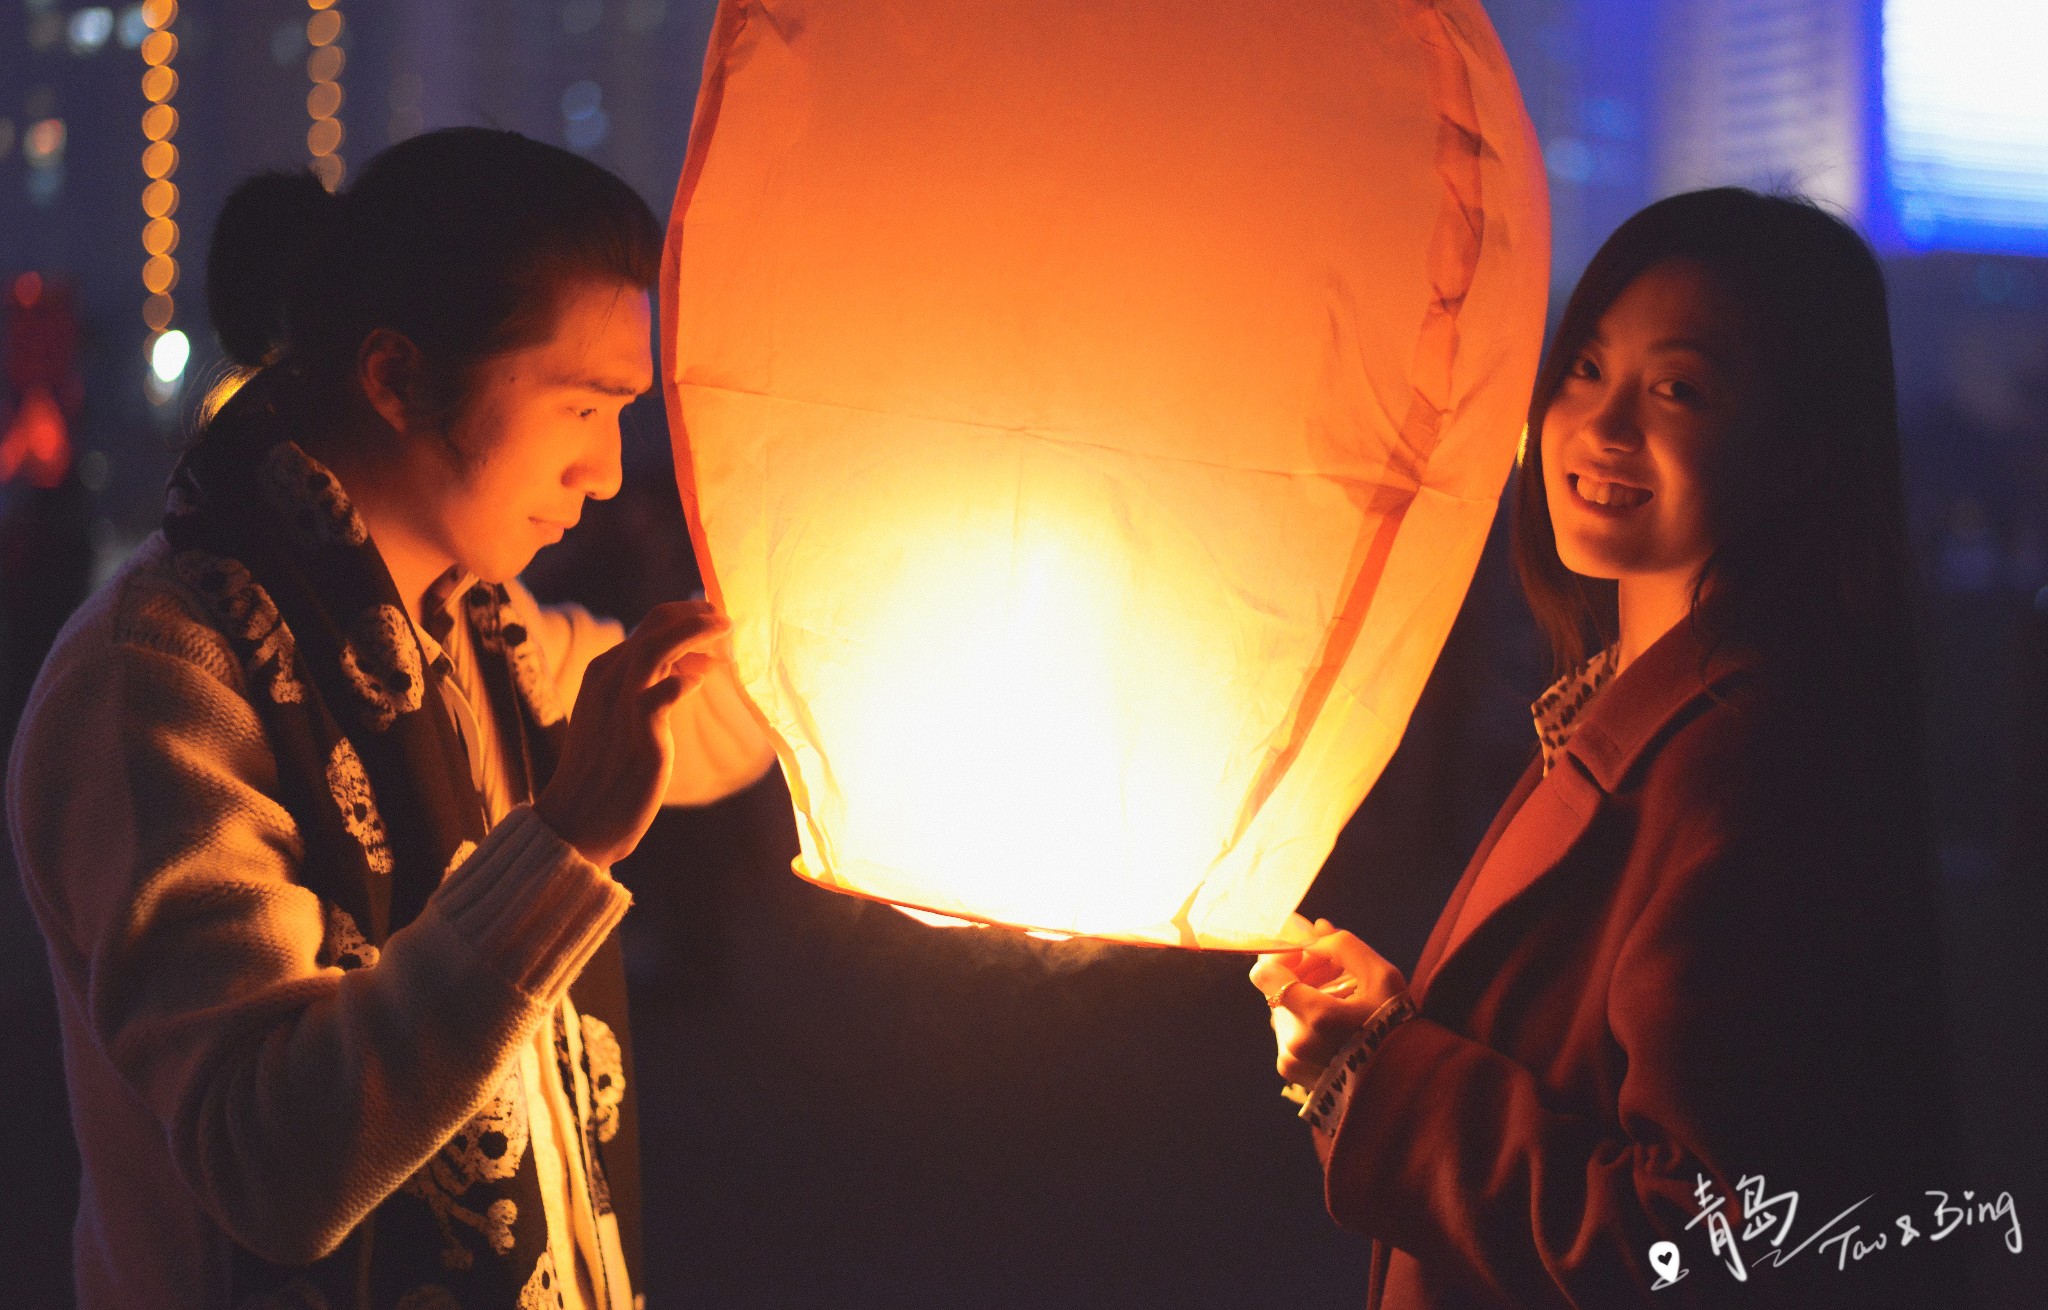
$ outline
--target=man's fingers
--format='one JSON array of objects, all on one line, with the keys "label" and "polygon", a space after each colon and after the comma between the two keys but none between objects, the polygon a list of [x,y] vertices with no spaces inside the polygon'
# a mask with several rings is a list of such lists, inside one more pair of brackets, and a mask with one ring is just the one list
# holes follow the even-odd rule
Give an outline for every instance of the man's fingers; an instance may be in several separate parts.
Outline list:
[{"label": "man's fingers", "polygon": [[671,677],[682,678],[686,691],[698,685],[710,674],[715,663],[714,657],[698,652],[686,652],[673,658],[667,665],[654,671],[653,677],[657,681]]},{"label": "man's fingers", "polygon": [[624,644],[649,652],[670,653],[693,644],[707,645],[730,633],[730,623],[724,616],[700,602],[686,602],[657,606],[635,628]]},{"label": "man's fingers", "polygon": [[641,706],[651,715],[664,713],[674,706],[689,690],[694,684],[694,680],[680,673],[672,672],[666,676],[660,678],[639,694]]},{"label": "man's fingers", "polygon": [[658,607],[643,620],[621,646],[622,657],[629,660],[638,678],[650,682],[681,655],[707,651],[730,635],[730,621],[701,602],[680,602]]}]

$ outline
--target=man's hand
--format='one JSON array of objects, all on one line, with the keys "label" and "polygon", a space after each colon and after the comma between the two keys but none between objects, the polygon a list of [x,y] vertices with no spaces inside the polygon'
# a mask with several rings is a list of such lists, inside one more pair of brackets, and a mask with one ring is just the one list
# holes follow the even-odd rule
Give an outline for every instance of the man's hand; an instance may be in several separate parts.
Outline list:
[{"label": "man's hand", "polygon": [[727,638],[731,624],[705,601],[688,601],[658,605],[621,644],[590,661],[570,719],[562,758],[534,808],[555,832],[593,863],[610,866],[630,853],[647,830],[669,787],[675,754],[669,716],[674,705],[707,674],[717,646]]}]

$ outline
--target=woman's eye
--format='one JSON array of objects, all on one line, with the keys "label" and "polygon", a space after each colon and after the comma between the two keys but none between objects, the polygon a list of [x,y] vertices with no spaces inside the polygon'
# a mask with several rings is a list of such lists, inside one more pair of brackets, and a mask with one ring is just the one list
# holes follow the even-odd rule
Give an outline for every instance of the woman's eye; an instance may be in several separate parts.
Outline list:
[{"label": "woman's eye", "polygon": [[1597,380],[1600,376],[1598,366],[1588,357],[1581,355],[1573,360],[1568,370],[1569,377],[1585,380]]},{"label": "woman's eye", "polygon": [[1653,388],[1673,400],[1688,406],[1698,406],[1705,401],[1705,393],[1695,385],[1683,379],[1670,379]]},{"label": "woman's eye", "polygon": [[579,409],[575,411],[576,415],[579,419],[586,419],[597,413],[596,409],[593,407]]}]

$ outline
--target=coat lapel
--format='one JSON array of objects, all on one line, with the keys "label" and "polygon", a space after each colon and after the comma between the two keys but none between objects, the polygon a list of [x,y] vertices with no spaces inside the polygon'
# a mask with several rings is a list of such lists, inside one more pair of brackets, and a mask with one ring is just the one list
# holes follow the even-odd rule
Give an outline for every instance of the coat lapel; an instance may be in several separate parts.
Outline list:
[{"label": "coat lapel", "polygon": [[1708,698],[1756,660],[1753,650],[1731,645],[1709,654],[1691,622],[1680,622],[1621,673],[1583,710],[1569,741],[1546,776],[1539,761],[1531,765],[1479,849],[1431,935],[1410,988],[1419,999],[1477,931],[1555,870],[1590,828],[1601,807],[1622,784],[1640,758],[1687,706]]},{"label": "coat lapel", "polygon": [[1531,792],[1543,779],[1540,755],[1531,761],[1515,785],[1481,841],[1433,929],[1418,960],[1411,983],[1411,991],[1418,1001],[1426,993],[1427,983],[1444,953],[1447,941],[1477,877],[1498,841]]},{"label": "coat lapel", "polygon": [[1451,922],[1436,968],[1451,959],[1481,926],[1557,866],[1590,827],[1603,797],[1600,788],[1567,752],[1560,754],[1550,772],[1529,792],[1486,857],[1456,915],[1445,915]]}]

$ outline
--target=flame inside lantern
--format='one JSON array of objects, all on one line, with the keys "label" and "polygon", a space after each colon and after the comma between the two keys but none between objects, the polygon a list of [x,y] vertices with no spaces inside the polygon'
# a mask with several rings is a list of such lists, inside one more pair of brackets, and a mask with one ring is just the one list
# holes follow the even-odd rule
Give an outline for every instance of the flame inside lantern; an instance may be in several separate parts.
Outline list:
[{"label": "flame inside lantern", "polygon": [[939,0],[882,7],[726,0],[715,27],[663,277],[669,399],[685,506],[709,589],[732,617],[739,674],[778,739],[799,822],[804,877],[934,916],[1189,948],[1271,949],[1346,820],[1391,753],[1468,584],[1514,447],[1541,332],[1548,240],[1539,156],[1504,57],[1472,0],[1316,0],[1275,15],[1263,6]]},{"label": "flame inside lantern", "polygon": [[[1108,525],[1041,511],[1035,524],[1014,523],[1011,505],[989,504],[964,516],[956,499],[941,526],[902,514],[891,533],[868,536],[891,561],[873,560],[857,598],[873,638],[860,660],[822,661],[804,693],[820,740],[837,744],[830,762],[840,790],[806,828],[806,871],[893,901],[1071,934],[1102,935],[1146,924],[1162,936],[1189,896],[1188,871],[1213,865],[1228,843],[1214,800],[1220,782],[1213,745],[1232,731],[1231,706],[1215,689],[1214,635],[1195,620],[1201,609],[1146,588],[1113,547]],[[941,869],[951,898],[939,905],[923,871]]]}]

